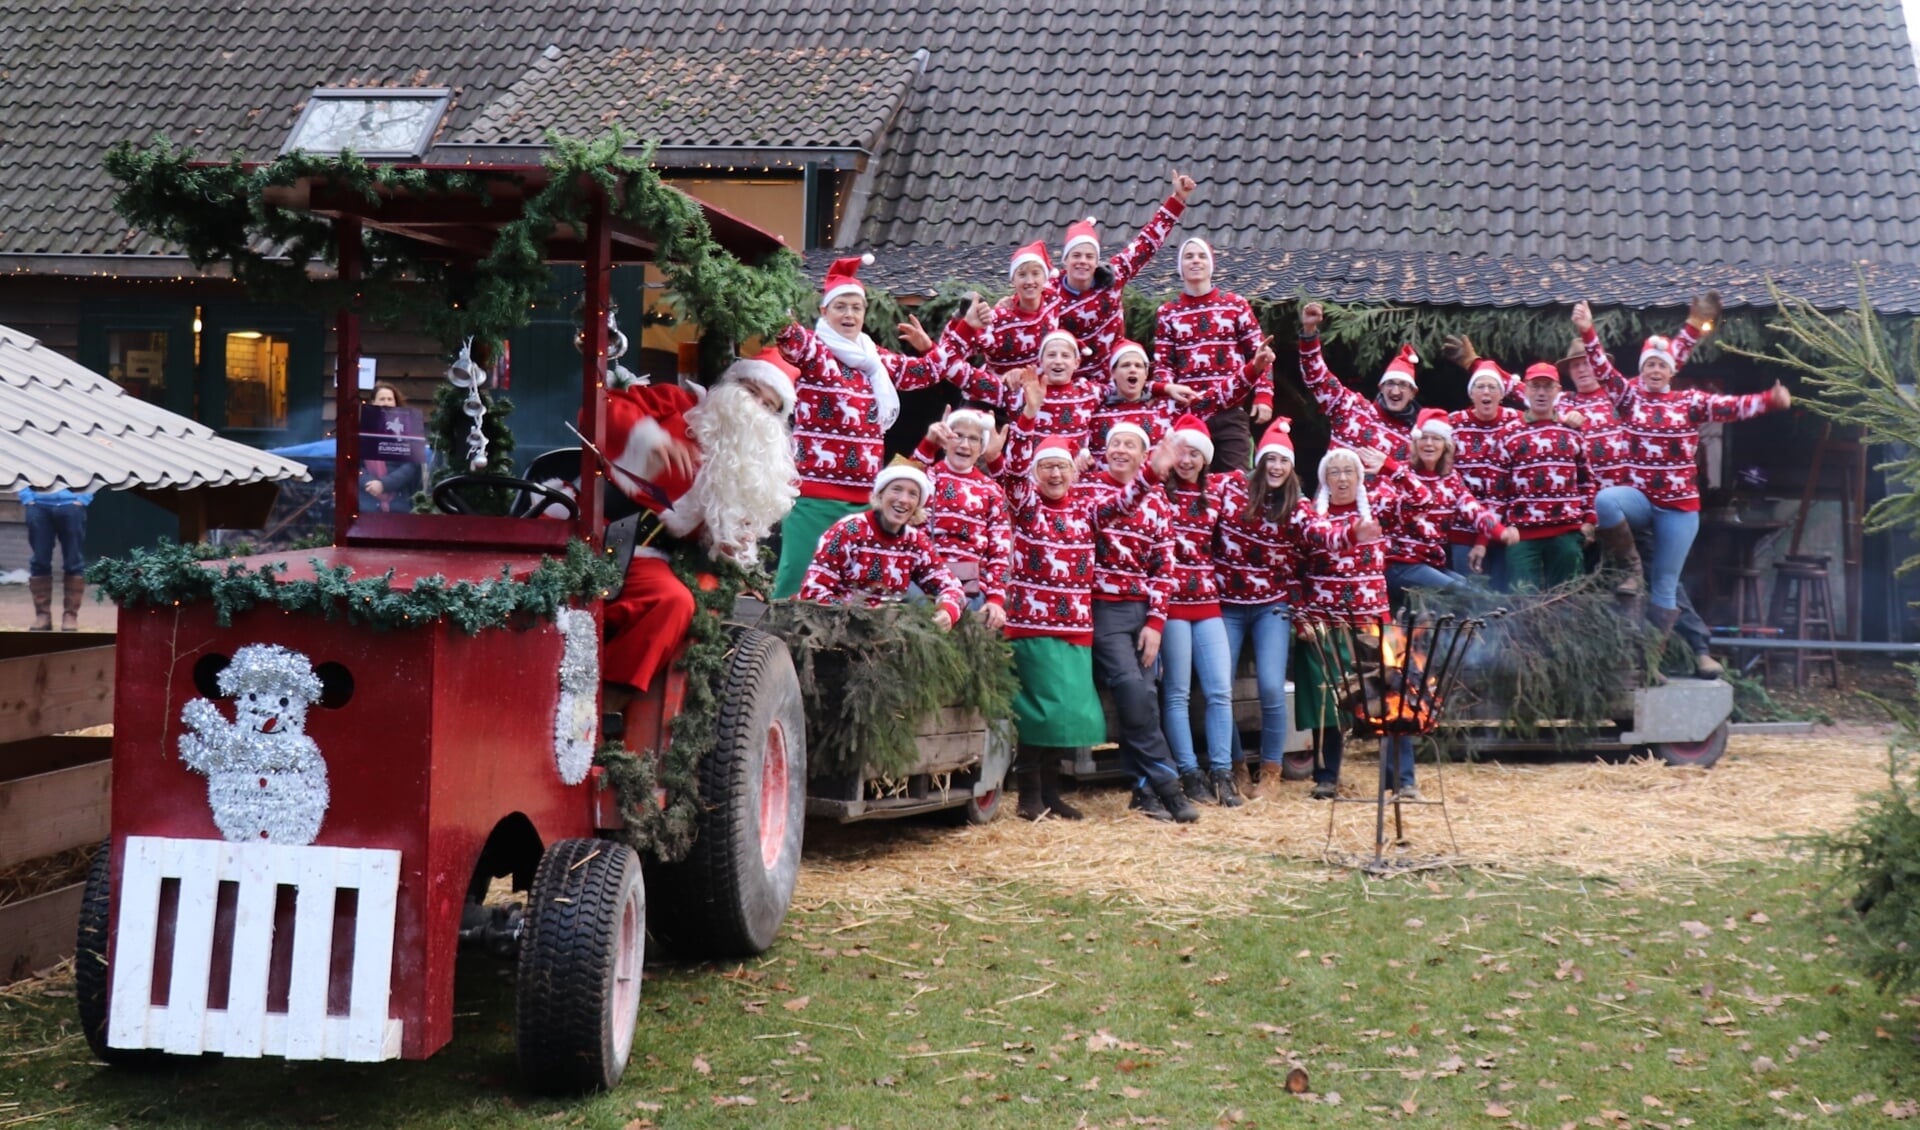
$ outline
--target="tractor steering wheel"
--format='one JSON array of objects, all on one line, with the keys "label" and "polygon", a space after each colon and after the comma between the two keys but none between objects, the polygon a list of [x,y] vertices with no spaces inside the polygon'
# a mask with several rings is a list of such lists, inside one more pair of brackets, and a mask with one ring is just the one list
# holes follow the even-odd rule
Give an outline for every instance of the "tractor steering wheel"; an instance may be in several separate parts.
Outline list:
[{"label": "tractor steering wheel", "polygon": [[558,489],[530,480],[489,473],[466,473],[447,477],[433,487],[430,497],[435,508],[445,513],[463,515],[474,513],[458,492],[463,488],[478,486],[516,489],[522,493],[512,509],[512,517],[528,516],[544,509],[545,505],[535,506],[530,503],[535,499],[544,500],[545,504],[560,505],[567,513],[567,521],[578,520],[579,510],[576,500]]}]

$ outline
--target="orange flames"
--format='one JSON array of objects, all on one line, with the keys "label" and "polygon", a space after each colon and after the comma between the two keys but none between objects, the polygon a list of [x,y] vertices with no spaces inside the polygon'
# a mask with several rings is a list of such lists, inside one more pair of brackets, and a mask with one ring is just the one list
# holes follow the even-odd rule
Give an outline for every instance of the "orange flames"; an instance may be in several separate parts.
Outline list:
[{"label": "orange flames", "polygon": [[1377,641],[1380,662],[1376,675],[1361,674],[1363,680],[1379,678],[1379,694],[1362,692],[1355,705],[1356,717],[1372,729],[1395,733],[1427,733],[1438,723],[1440,702],[1436,687],[1428,672],[1422,670],[1408,653],[1411,647],[1417,653],[1417,641],[1409,641],[1400,627],[1386,622],[1363,629],[1363,638]]}]

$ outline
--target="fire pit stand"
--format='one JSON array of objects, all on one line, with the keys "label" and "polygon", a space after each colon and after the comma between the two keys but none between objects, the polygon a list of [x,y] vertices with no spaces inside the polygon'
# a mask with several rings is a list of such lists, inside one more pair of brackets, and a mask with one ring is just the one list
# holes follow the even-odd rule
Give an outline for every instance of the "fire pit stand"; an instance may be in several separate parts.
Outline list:
[{"label": "fire pit stand", "polygon": [[[1316,658],[1328,684],[1316,692],[1325,696],[1321,718],[1341,720],[1352,737],[1380,739],[1379,787],[1375,798],[1333,798],[1333,805],[1364,802],[1376,806],[1375,851],[1365,869],[1376,874],[1393,868],[1386,858],[1386,816],[1392,806],[1395,844],[1405,844],[1404,805],[1428,805],[1440,808],[1454,852],[1458,852],[1445,802],[1444,782],[1436,768],[1437,800],[1402,800],[1398,795],[1397,767],[1390,765],[1391,737],[1428,735],[1436,728],[1455,689],[1464,656],[1484,621],[1408,611],[1361,622],[1318,620],[1301,622],[1301,636]],[[1335,807],[1329,810],[1328,845],[1332,844]]]}]

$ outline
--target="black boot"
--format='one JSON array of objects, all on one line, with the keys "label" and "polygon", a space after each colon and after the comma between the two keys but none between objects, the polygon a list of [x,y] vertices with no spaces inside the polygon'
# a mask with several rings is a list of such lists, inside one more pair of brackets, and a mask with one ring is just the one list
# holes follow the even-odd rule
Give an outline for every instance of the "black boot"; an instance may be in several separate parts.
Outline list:
[{"label": "black boot", "polygon": [[1170,778],[1155,783],[1154,790],[1170,815],[1177,823],[1192,823],[1199,820],[1200,814],[1183,789],[1182,782],[1176,779]]},{"label": "black boot", "polygon": [[1151,819],[1162,821],[1169,821],[1173,818],[1157,793],[1145,786],[1136,786],[1133,791],[1130,808],[1141,813]]},{"label": "black boot", "polygon": [[1217,797],[1208,779],[1196,770],[1181,774],[1181,781],[1186,797],[1197,803],[1217,803]]},{"label": "black boot", "polygon": [[1046,807],[1057,817],[1067,820],[1081,820],[1084,816],[1079,810],[1066,802],[1061,796],[1059,790],[1060,771],[1058,757],[1050,751],[1043,761],[1040,771],[1041,777],[1041,797]]},{"label": "black boot", "polygon": [[1042,797],[1041,771],[1039,767],[1039,756],[1029,747],[1022,746],[1017,750],[1014,770],[1018,793],[1018,804],[1017,811],[1020,818],[1037,822],[1045,815],[1046,807]]},{"label": "black boot", "polygon": [[1232,771],[1216,771],[1212,773],[1212,784],[1217,796],[1219,804],[1224,807],[1233,808],[1241,807],[1245,803],[1236,790]]}]

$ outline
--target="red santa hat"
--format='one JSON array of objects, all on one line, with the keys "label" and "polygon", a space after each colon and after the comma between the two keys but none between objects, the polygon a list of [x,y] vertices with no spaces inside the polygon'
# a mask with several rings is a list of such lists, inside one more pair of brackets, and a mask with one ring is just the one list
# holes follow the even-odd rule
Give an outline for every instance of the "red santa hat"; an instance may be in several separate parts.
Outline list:
[{"label": "red santa hat", "polygon": [[1646,337],[1640,356],[1640,364],[1643,368],[1649,359],[1663,359],[1670,367],[1677,370],[1678,364],[1673,352],[1670,339],[1660,335]]},{"label": "red santa hat", "polygon": [[723,372],[722,378],[760,386],[773,391],[779,398],[783,417],[792,413],[795,403],[795,382],[799,371],[787,362],[775,348],[768,348],[751,358],[742,358],[735,361]]},{"label": "red santa hat", "polygon": [[1030,262],[1038,262],[1049,277],[1053,275],[1053,267],[1045,245],[1043,241],[1034,241],[1017,249],[1013,255],[1009,267],[1009,280],[1021,266]]},{"label": "red santa hat", "polygon": [[1291,423],[1290,419],[1285,417],[1276,417],[1266,430],[1262,437],[1255,455],[1254,464],[1256,468],[1269,453],[1282,454],[1291,465],[1295,460],[1295,449],[1290,435]]},{"label": "red santa hat", "polygon": [[1472,372],[1467,383],[1467,390],[1470,396],[1481,383],[1492,382],[1496,387],[1496,391],[1504,392],[1509,375],[1496,361],[1482,357],[1475,362]]},{"label": "red santa hat", "polygon": [[1383,385],[1389,381],[1400,380],[1417,389],[1417,368],[1420,360],[1412,345],[1406,343],[1391,361],[1378,382]]},{"label": "red santa hat", "polygon": [[884,468],[876,477],[871,494],[877,496],[887,486],[896,481],[904,480],[912,483],[919,489],[919,499],[923,503],[930,497],[932,489],[930,480],[918,466],[910,462],[899,460]]},{"label": "red santa hat", "polygon": [[1031,471],[1036,473],[1044,463],[1052,461],[1064,461],[1070,464],[1076,463],[1076,452],[1073,444],[1067,437],[1053,436],[1040,443],[1035,452]]},{"label": "red santa hat", "polygon": [[1088,216],[1069,225],[1062,250],[1063,260],[1070,254],[1076,245],[1083,242],[1091,245],[1098,254],[1099,242],[1095,226],[1097,222],[1096,217]]},{"label": "red santa hat", "polygon": [[1109,368],[1117,366],[1123,354],[1132,353],[1139,355],[1142,361],[1150,366],[1151,362],[1147,349],[1139,343],[1126,339],[1121,339],[1114,347],[1109,355]]},{"label": "red santa hat", "polygon": [[1413,431],[1414,438],[1431,435],[1441,439],[1451,444],[1454,438],[1453,428],[1445,411],[1437,408],[1423,408],[1417,415]]},{"label": "red santa hat", "polygon": [[1106,439],[1109,445],[1114,437],[1118,435],[1131,435],[1137,437],[1144,450],[1152,447],[1152,442],[1145,428],[1134,422],[1126,420],[1122,420],[1111,425],[1107,430]]},{"label": "red santa hat", "polygon": [[1215,449],[1207,424],[1194,414],[1188,413],[1178,417],[1168,438],[1186,444],[1202,454],[1210,462],[1214,457]]},{"label": "red santa hat", "polygon": [[1049,344],[1057,340],[1063,341],[1070,346],[1074,353],[1077,362],[1082,354],[1081,347],[1076,337],[1069,331],[1062,329],[1055,329],[1048,332],[1041,340],[1039,348],[1039,355],[1043,356]]},{"label": "red santa hat", "polygon": [[1196,245],[1205,251],[1210,269],[1214,266],[1215,260],[1214,250],[1209,242],[1202,238],[1196,236],[1189,238],[1182,243],[1180,250],[1181,257],[1188,247]]},{"label": "red santa hat", "polygon": [[856,257],[840,258],[832,262],[823,284],[823,295],[820,304],[823,308],[829,304],[838,296],[845,293],[858,293],[865,296],[865,287],[857,277],[858,268],[874,263],[874,256],[869,252]]},{"label": "red santa hat", "polygon": [[983,409],[962,407],[954,410],[946,417],[946,424],[950,428],[962,425],[969,425],[978,429],[986,436],[991,436],[995,429],[995,420],[993,414]]}]

